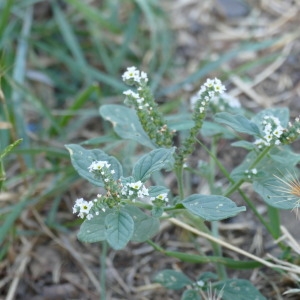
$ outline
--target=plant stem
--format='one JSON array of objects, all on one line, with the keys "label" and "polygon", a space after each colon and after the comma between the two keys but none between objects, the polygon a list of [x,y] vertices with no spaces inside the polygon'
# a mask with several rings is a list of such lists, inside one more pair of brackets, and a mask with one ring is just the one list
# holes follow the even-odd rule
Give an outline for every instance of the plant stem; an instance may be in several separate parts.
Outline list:
[{"label": "plant stem", "polygon": [[280,221],[279,210],[276,208],[269,205],[268,206],[268,214],[270,222],[270,228],[272,228],[272,232],[271,233],[274,239],[278,239],[280,235],[281,232],[280,227]]},{"label": "plant stem", "polygon": [[[234,183],[225,191],[224,196],[228,196],[234,192],[234,191],[238,190],[240,194],[259,220],[265,227],[272,236],[274,238],[278,238],[280,235],[280,229],[279,224],[280,226],[279,214],[278,209],[272,207],[268,205],[268,212],[270,223],[270,224],[267,223],[261,215],[260,215],[255,206],[247,196],[238,188],[244,183],[244,179],[240,179],[240,180]],[[269,146],[264,149],[257,157],[254,161],[249,168],[251,169],[255,167],[271,149],[272,147],[273,146]]]},{"label": "plant stem", "polygon": [[106,299],[106,266],[107,250],[108,248],[106,240],[101,243],[102,245],[102,250],[100,256],[100,281],[101,289],[100,296],[100,300],[102,299]]},{"label": "plant stem", "polygon": [[177,165],[175,168],[175,174],[177,179],[179,195],[180,199],[183,200],[184,198],[184,192],[183,175],[183,166],[181,165]]},{"label": "plant stem", "polygon": [[[244,179],[240,179],[232,185],[224,192],[223,196],[227,197],[233,193],[234,191],[238,190],[240,186],[244,183],[245,180]],[[262,152],[261,151],[254,161],[250,166],[249,169],[251,169],[255,167],[264,157],[271,149],[274,146],[268,146],[270,147],[266,147]]]},{"label": "plant stem", "polygon": [[[216,166],[216,161],[214,158],[217,154],[217,137],[214,137],[211,144],[211,148],[210,152],[211,154],[209,162],[210,170],[208,181],[209,186],[211,194],[215,194],[215,188]],[[216,264],[216,266],[217,272],[220,278],[220,279],[224,280],[227,278],[227,274],[225,266],[221,264]],[[211,233],[215,238],[219,238],[219,222],[217,221],[212,221],[211,224]],[[222,247],[218,244],[212,244],[213,248],[214,256],[217,256],[222,257]]]},{"label": "plant stem", "polygon": [[242,197],[243,199],[251,209],[255,215],[259,220],[265,227],[272,236],[274,236],[273,233],[272,227],[267,223],[263,217],[257,210],[255,206],[252,202],[240,188],[238,191]]}]

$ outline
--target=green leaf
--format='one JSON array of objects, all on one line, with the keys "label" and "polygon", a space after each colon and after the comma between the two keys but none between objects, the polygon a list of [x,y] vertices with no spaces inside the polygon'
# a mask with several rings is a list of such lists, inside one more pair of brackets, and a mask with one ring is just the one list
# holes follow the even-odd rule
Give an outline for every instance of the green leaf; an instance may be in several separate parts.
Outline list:
[{"label": "green leaf", "polygon": [[271,177],[267,177],[261,178],[253,183],[253,188],[263,199],[270,206],[282,209],[292,209],[299,206],[299,198],[287,192],[283,192],[283,188],[289,190],[289,187],[285,185],[273,176]]},{"label": "green leaf", "polygon": [[197,290],[189,289],[190,290],[185,290],[181,298],[181,300],[200,300],[202,299]]},{"label": "green leaf", "polygon": [[[278,173],[278,170],[285,170],[294,166],[300,161],[300,155],[292,152],[288,146],[282,146],[278,147],[275,147],[270,150],[269,155],[265,156],[259,163],[255,165],[255,167],[259,173],[263,172],[265,177],[269,176],[270,178],[274,174]],[[241,164],[232,171],[230,175],[232,179],[236,181],[242,179],[247,179],[245,171],[251,169],[254,161],[257,157],[257,153],[252,150],[245,158]],[[254,181],[256,176],[253,176]]]},{"label": "green leaf", "polygon": [[238,141],[231,144],[231,145],[236,147],[240,147],[248,150],[253,150],[255,147],[253,143],[252,142],[244,141]]},{"label": "green leaf", "polygon": [[203,136],[207,136],[209,137],[217,135],[222,135],[223,138],[228,139],[232,139],[236,138],[236,136],[232,131],[232,130],[217,123],[206,121],[205,121],[201,129],[201,133]]},{"label": "green leaf", "polygon": [[100,241],[105,241],[106,239],[106,234],[105,217],[113,211],[111,210],[106,210],[105,212],[101,211],[99,211],[99,215],[98,216],[94,216],[91,220],[87,220],[87,219],[81,224],[80,229],[77,235],[78,239],[82,242],[92,243]]},{"label": "green leaf", "polygon": [[257,125],[253,122],[249,120],[245,117],[242,115],[234,115],[224,112],[215,115],[215,121],[229,126],[235,130],[236,131],[241,133],[245,133],[251,135],[260,136],[260,131]]},{"label": "green leaf", "polygon": [[235,279],[231,280],[227,280],[216,283],[218,284],[213,284],[213,289],[215,289],[222,293],[222,299],[225,300],[259,300],[266,300],[266,298],[254,287],[250,281],[241,279]]},{"label": "green leaf", "polygon": [[116,172],[112,175],[115,180],[118,180],[122,175],[122,167],[117,159],[111,156],[107,155],[104,151],[96,149],[94,150],[87,150],[79,145],[74,144],[64,145],[68,150],[70,154],[71,160],[73,166],[80,176],[84,178],[93,184],[97,186],[103,186],[103,182],[99,179],[95,179],[94,174],[89,172],[88,168],[93,161],[107,161],[111,166],[110,168]]},{"label": "green leaf", "polygon": [[133,171],[133,176],[136,180],[140,180],[143,182],[150,178],[151,174],[164,168],[169,167],[172,163],[173,165],[174,157],[173,159],[174,148],[167,149],[163,148],[159,148],[161,149],[156,149],[151,151],[151,152],[146,154],[139,159],[134,166]]},{"label": "green leaf", "polygon": [[290,167],[294,166],[300,162],[300,154],[295,153],[288,147],[290,146],[283,146],[285,147],[276,148],[272,149],[272,150],[270,153],[270,157],[276,165],[281,164],[285,165],[286,167]]},{"label": "green leaf", "polygon": [[105,218],[106,231],[106,235],[107,241],[113,249],[118,250],[122,249],[125,247],[132,237],[134,232],[134,222],[132,217],[125,211],[122,210],[120,211],[108,214]]},{"label": "green leaf", "polygon": [[192,282],[186,275],[181,272],[176,271],[168,269],[167,269],[160,272],[155,276],[154,281],[155,282],[159,283],[165,287],[169,289],[178,290],[188,285],[192,284]]},{"label": "green leaf", "polygon": [[153,143],[145,132],[141,125],[139,120],[134,110],[128,108],[120,105],[104,105],[100,107],[100,115],[106,120],[112,123],[115,131],[118,135],[124,139],[128,139],[133,140],[141,144],[150,148],[156,148],[155,144]]},{"label": "green leaf", "polygon": [[188,211],[195,215],[199,216],[208,221],[212,221],[221,220],[234,216],[241,212],[246,210],[245,206],[237,207],[235,203],[229,199],[225,197],[216,195],[207,195],[193,194],[185,199],[181,202]]},{"label": "green leaf", "polygon": [[149,239],[155,235],[159,230],[159,224],[160,224],[158,219],[143,213],[138,207],[128,205],[123,208],[132,218],[134,222],[134,231],[131,240],[135,242],[143,242]]}]

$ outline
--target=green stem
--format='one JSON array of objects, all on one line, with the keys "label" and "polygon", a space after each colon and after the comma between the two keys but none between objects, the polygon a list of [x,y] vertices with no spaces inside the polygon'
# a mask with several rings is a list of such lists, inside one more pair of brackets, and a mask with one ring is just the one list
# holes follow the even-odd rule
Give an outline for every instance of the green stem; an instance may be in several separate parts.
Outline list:
[{"label": "green stem", "polygon": [[265,227],[272,236],[274,237],[272,227],[266,222],[264,218],[257,210],[255,206],[252,202],[240,188],[238,191],[242,197],[243,199],[247,204],[253,212],[255,215],[259,220]]},{"label": "green stem", "polygon": [[184,191],[183,174],[183,166],[181,165],[177,165],[174,171],[175,171],[175,174],[177,179],[179,195],[180,199],[183,200],[184,198]]},{"label": "green stem", "polygon": [[272,232],[271,233],[273,237],[273,238],[278,239],[280,235],[280,220],[279,211],[277,208],[273,207],[272,207],[268,205],[268,214],[270,222],[270,227],[272,228]]},{"label": "green stem", "polygon": [[253,269],[261,266],[262,264],[260,262],[254,261],[240,261],[229,258],[214,256],[199,255],[188,253],[176,251],[169,251],[164,249],[157,244],[150,240],[145,241],[150,245],[157,251],[167,256],[176,258],[180,260],[181,261],[191,263],[198,263],[205,264],[210,263],[221,264],[232,269]]},{"label": "green stem", "polygon": [[[227,197],[237,190],[238,190],[240,186],[244,183],[245,180],[244,179],[240,179],[240,180],[236,182],[232,185],[224,192],[223,196]],[[256,158],[252,164],[250,165],[249,169],[251,169],[255,167],[264,157],[270,150],[273,146],[268,146],[270,147],[267,147],[261,152],[260,153]]]},{"label": "green stem", "polygon": [[[211,144],[211,150],[210,152],[211,154],[209,162],[210,170],[208,181],[209,186],[211,194],[215,194],[215,188],[216,166],[216,161],[214,158],[217,154],[217,137],[214,137]],[[217,272],[220,278],[220,279],[224,280],[227,278],[227,274],[225,266],[222,264],[216,264],[216,266]],[[212,222],[211,223],[211,233],[214,237],[219,238],[219,223],[218,221],[214,221]],[[217,256],[222,257],[222,247],[218,244],[214,244],[216,245],[211,245],[213,246],[214,256]]]},{"label": "green stem", "polygon": [[102,245],[102,249],[100,257],[100,281],[101,287],[100,300],[102,299],[106,299],[106,263],[108,246],[106,241],[105,241],[101,243]]},{"label": "green stem", "polygon": [[[218,167],[221,171],[232,184],[232,185],[224,194],[224,196],[228,196],[236,190],[238,190],[239,193],[258,219],[265,227],[272,236],[274,238],[278,238],[280,233],[280,229],[279,224],[280,224],[278,210],[274,208],[268,206],[268,213],[270,221],[270,225],[264,218],[257,210],[255,206],[252,202],[239,187],[244,181],[240,181],[236,182],[230,177],[230,175],[214,154],[204,145],[199,141],[198,141],[201,145],[209,154],[214,160]],[[250,167],[252,168],[269,152],[271,147],[264,150],[257,158]]]}]

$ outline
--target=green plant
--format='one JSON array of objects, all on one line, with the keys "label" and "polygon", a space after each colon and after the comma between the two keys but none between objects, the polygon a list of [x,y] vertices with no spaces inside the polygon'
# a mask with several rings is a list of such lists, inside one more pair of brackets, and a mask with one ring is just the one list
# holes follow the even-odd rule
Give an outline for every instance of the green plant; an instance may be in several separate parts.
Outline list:
[{"label": "green plant", "polygon": [[[226,267],[233,268],[254,268],[264,264],[270,267],[286,270],[286,268],[248,254],[250,261],[239,261],[223,257],[220,245],[239,251],[217,238],[216,222],[242,213],[246,210],[245,206],[239,207],[227,197],[236,191],[275,240],[280,236],[280,222],[277,209],[297,209],[299,205],[299,183],[294,177],[292,182],[287,176],[285,187],[280,187],[283,179],[276,177],[279,169],[283,174],[291,175],[290,170],[300,161],[300,157],[288,146],[300,136],[300,123],[298,117],[293,123],[289,122],[289,112],[287,108],[275,108],[267,109],[248,119],[237,101],[228,97],[224,92],[225,88],[218,79],[208,79],[192,100],[192,115],[189,124],[180,118],[172,123],[161,113],[148,86],[148,75],[131,66],[123,75],[124,82],[132,86],[134,90],[125,91],[125,102],[130,108],[120,105],[104,105],[99,108],[101,116],[112,123],[115,131],[120,138],[132,140],[151,150],[134,162],[131,173],[124,175],[122,165],[116,158],[99,149],[88,150],[76,144],[67,145],[73,166],[81,176],[96,186],[104,188],[103,193],[99,193],[92,202],[77,198],[72,212],[85,219],[77,236],[83,242],[107,242],[113,249],[123,249],[129,241],[140,242],[147,242],[157,250],[167,255],[189,262],[214,262],[218,275],[206,278],[204,273],[194,282],[181,273],[170,270],[165,270],[156,275],[155,280],[168,288],[177,289],[188,287],[181,299],[201,299],[199,291],[207,289],[208,284],[223,294],[223,299],[232,299],[233,292],[236,299],[249,299],[247,292],[254,295],[252,299],[265,299],[248,281],[227,279]],[[158,231],[160,218],[168,219],[174,223],[194,233],[206,237],[212,244],[214,254],[210,256],[193,255],[165,250],[150,240]],[[240,140],[231,145],[244,148],[249,151],[244,160],[229,174],[216,155],[215,146],[223,138],[236,138]],[[189,172],[197,172],[209,182],[211,195],[187,194],[184,183]],[[186,166],[187,159],[194,149],[195,143],[199,143],[210,155],[211,163],[205,172]],[[266,203],[269,211],[269,220],[262,217],[251,200],[240,188],[244,182],[252,183],[254,189]],[[162,171],[175,173],[178,187],[178,196],[174,194],[159,175]],[[215,185],[215,165],[219,168],[227,182],[228,186],[221,189]],[[198,138],[200,129],[203,135],[212,137],[211,150],[204,146]],[[172,137],[176,131],[180,133],[183,129],[188,132],[178,145],[174,145]],[[205,220],[212,223],[211,230],[207,227]],[[255,140],[249,142],[249,137]]]}]

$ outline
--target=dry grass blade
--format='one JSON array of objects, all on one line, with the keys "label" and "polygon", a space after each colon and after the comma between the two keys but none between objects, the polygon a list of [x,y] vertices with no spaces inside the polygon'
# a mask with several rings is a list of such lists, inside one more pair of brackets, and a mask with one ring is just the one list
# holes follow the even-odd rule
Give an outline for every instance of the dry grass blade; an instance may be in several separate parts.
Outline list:
[{"label": "dry grass blade", "polygon": [[30,253],[33,247],[36,244],[37,240],[36,238],[34,241],[29,242],[26,238],[22,237],[21,240],[23,243],[23,248],[21,252],[17,257],[15,261],[15,266],[17,267],[10,286],[7,295],[5,299],[7,300],[11,300],[15,299],[15,295],[17,291],[18,285],[23,274],[26,268],[26,267],[30,261]]},{"label": "dry grass blade", "polygon": [[247,257],[264,265],[270,268],[275,268],[287,271],[298,274],[300,274],[300,267],[295,267],[297,266],[292,265],[288,267],[283,265],[278,265],[271,263],[268,261],[252,254],[248,252],[234,246],[226,242],[216,238],[210,235],[200,231],[184,223],[179,220],[172,218],[168,219],[174,224],[191,232],[199,236],[203,237],[220,245],[235,252]]},{"label": "dry grass blade", "polygon": [[54,235],[44,223],[39,213],[35,210],[33,210],[33,213],[35,217],[41,228],[42,233],[43,232],[52,239],[56,243],[61,247],[67,251],[78,264],[89,278],[98,292],[100,293],[101,289],[100,284],[98,280],[90,269],[88,268],[83,260],[82,256],[72,247],[67,239],[63,241]]}]

